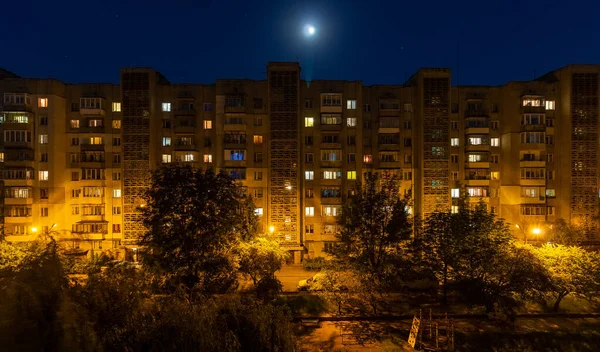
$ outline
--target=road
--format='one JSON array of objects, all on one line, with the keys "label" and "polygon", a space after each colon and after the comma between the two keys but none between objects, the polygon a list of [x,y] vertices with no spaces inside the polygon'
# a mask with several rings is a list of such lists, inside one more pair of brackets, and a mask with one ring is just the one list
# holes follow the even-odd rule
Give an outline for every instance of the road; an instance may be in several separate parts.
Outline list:
[{"label": "road", "polygon": [[283,292],[297,292],[297,285],[298,281],[312,277],[316,272],[311,271],[307,271],[300,265],[284,265],[282,269],[276,272],[276,277],[280,280],[283,285]]}]

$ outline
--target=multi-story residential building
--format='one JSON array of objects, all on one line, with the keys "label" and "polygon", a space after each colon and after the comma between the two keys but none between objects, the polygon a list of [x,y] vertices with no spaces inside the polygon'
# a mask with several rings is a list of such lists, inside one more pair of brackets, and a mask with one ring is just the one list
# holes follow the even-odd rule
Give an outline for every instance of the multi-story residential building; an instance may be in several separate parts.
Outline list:
[{"label": "multi-story residential building", "polygon": [[52,79],[26,79],[0,70],[0,92],[3,104],[0,109],[0,158],[4,233],[13,241],[30,240],[39,233],[49,232],[75,251],[90,252],[112,248],[134,248],[143,229],[139,218],[150,171],[167,163],[184,163],[220,169],[239,180],[253,197],[263,230],[273,232],[294,255],[294,260],[324,255],[324,250],[333,245],[342,202],[367,170],[398,175],[401,192],[413,198],[412,212],[420,217],[438,208],[455,210],[456,200],[466,190],[472,202],[483,200],[492,211],[509,221],[516,237],[532,236],[533,227],[548,231],[552,223],[561,218],[584,228],[590,236],[596,236],[599,192],[599,65],[570,65],[528,82],[510,82],[501,86],[452,86],[450,69],[421,69],[401,86],[365,86],[359,81],[303,81],[298,63],[269,63],[266,80],[217,80],[214,85],[172,84],[158,72],[144,68],[122,69],[120,84],[68,84]]}]

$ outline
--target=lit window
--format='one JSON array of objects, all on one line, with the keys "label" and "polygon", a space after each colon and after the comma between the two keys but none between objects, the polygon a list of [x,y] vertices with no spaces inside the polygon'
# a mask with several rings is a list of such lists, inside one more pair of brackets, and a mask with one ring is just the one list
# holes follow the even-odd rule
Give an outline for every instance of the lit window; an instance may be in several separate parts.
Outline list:
[{"label": "lit window", "polygon": [[115,129],[121,129],[121,120],[113,120],[112,123],[112,128]]},{"label": "lit window", "polygon": [[40,144],[48,144],[48,135],[46,134],[41,134],[43,135],[39,135],[39,140]]},{"label": "lit window", "polygon": [[350,180],[356,180],[356,171],[347,171],[347,179]]},{"label": "lit window", "polygon": [[121,198],[121,189],[113,189],[113,197],[116,198]]},{"label": "lit window", "polygon": [[324,171],[323,172],[323,179],[337,179],[341,178],[341,171],[333,170],[326,170]]},{"label": "lit window", "polygon": [[43,181],[47,181],[49,178],[49,171],[39,171],[39,180]]},{"label": "lit window", "polygon": [[484,159],[483,158],[481,154],[468,154],[468,162],[480,162]]},{"label": "lit window", "polygon": [[170,112],[171,110],[171,103],[162,103],[162,111],[165,112]]},{"label": "lit window", "polygon": [[121,103],[119,102],[113,102],[112,105],[112,111],[115,112],[121,112]]},{"label": "lit window", "polygon": [[305,214],[307,217],[311,217],[314,216],[314,207],[305,207]]},{"label": "lit window", "polygon": [[263,216],[263,208],[255,208],[254,213],[257,216]]},{"label": "lit window", "polygon": [[91,137],[89,140],[89,144],[94,145],[98,145],[103,144],[103,138],[101,137]]},{"label": "lit window", "polygon": [[48,98],[39,98],[38,101],[38,107],[45,108],[49,107],[48,106]]},{"label": "lit window", "polygon": [[460,196],[460,189],[458,188],[454,188],[451,190],[451,194],[452,198],[459,198]]},{"label": "lit window", "polygon": [[204,162],[207,163],[212,163],[212,155],[210,154],[204,154]]},{"label": "lit window", "polygon": [[492,171],[490,174],[490,178],[493,180],[499,180],[499,171]]},{"label": "lit window", "polygon": [[71,128],[79,128],[80,126],[80,121],[78,120],[71,120],[70,123]]},{"label": "lit window", "polygon": [[490,143],[492,147],[499,147],[499,138],[491,138],[491,143]]},{"label": "lit window", "polygon": [[351,110],[355,110],[356,108],[356,100],[347,100],[347,109]]},{"label": "lit window", "polygon": [[305,171],[305,179],[308,180],[314,180],[314,171]]},{"label": "lit window", "polygon": [[555,194],[555,189],[547,189],[546,192],[546,196],[549,197],[553,197],[557,196]]},{"label": "lit window", "polygon": [[261,135],[254,135],[254,144],[262,144],[263,142],[263,136]]},{"label": "lit window", "polygon": [[172,159],[172,155],[170,154],[162,154],[162,163],[171,163]]},{"label": "lit window", "polygon": [[305,117],[305,127],[314,127],[314,117]]},{"label": "lit window", "polygon": [[372,155],[368,154],[363,156],[363,161],[364,163],[368,163],[368,164],[372,163]]},{"label": "lit window", "polygon": [[338,206],[323,206],[322,209],[322,215],[325,216],[336,216],[340,215],[341,211],[340,207]]},{"label": "lit window", "polygon": [[459,138],[451,138],[451,146],[459,146]]},{"label": "lit window", "polygon": [[189,154],[184,154],[183,157],[183,161],[186,162],[193,162],[195,160],[194,155],[195,154],[187,153]]},{"label": "lit window", "polygon": [[235,161],[241,161],[245,160],[245,150],[225,150],[225,156],[226,160]]},{"label": "lit window", "polygon": [[171,138],[169,137],[163,137],[162,140],[162,145],[165,146],[170,146],[171,144]]},{"label": "lit window", "polygon": [[468,137],[469,145],[481,145],[482,143],[482,138],[478,137]]},{"label": "lit window", "polygon": [[4,152],[0,152],[0,162],[4,162]]},{"label": "lit window", "polygon": [[451,207],[451,211],[454,215],[455,214],[459,212],[459,206],[455,205],[452,205]]},{"label": "lit window", "polygon": [[204,129],[208,130],[211,129],[212,129],[212,121],[210,120],[204,120]]},{"label": "lit window", "polygon": [[88,120],[88,126],[91,127],[102,127],[103,125],[103,121],[98,119]]},{"label": "lit window", "polygon": [[356,127],[357,122],[357,118],[353,117],[354,118],[347,118],[347,127]]},{"label": "lit window", "polygon": [[555,101],[551,100],[547,100],[545,103],[546,110],[555,110]]}]

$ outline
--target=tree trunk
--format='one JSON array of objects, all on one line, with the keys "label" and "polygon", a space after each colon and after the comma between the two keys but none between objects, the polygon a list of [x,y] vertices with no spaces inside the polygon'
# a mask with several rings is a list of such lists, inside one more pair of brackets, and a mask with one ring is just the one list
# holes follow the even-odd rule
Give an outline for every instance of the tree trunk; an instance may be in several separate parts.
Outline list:
[{"label": "tree trunk", "polygon": [[443,293],[442,302],[445,306],[447,303],[447,264],[444,264],[443,275],[443,288],[442,286]]},{"label": "tree trunk", "polygon": [[553,309],[554,312],[558,312],[559,307],[560,303],[564,297],[569,293],[567,292],[563,292],[559,293],[557,298],[554,304]]}]

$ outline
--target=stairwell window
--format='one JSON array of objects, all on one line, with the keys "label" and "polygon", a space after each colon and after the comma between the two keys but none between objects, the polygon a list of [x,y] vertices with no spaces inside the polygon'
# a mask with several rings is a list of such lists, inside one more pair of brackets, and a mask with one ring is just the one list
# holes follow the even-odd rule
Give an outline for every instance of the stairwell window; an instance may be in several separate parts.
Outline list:
[{"label": "stairwell window", "polygon": [[171,110],[171,103],[162,103],[162,111],[165,112],[170,112]]},{"label": "stairwell window", "polygon": [[44,181],[48,181],[49,177],[49,171],[39,171],[39,180]]},{"label": "stairwell window", "polygon": [[490,143],[491,146],[494,147],[499,147],[499,138],[491,138]]},{"label": "stairwell window", "polygon": [[113,198],[121,198],[121,189],[113,189]]},{"label": "stairwell window", "polygon": [[356,108],[356,100],[347,100],[347,109],[351,110],[355,110]]},{"label": "stairwell window", "polygon": [[40,144],[48,144],[48,135],[46,134],[42,134],[40,135],[39,136],[39,140]]},{"label": "stairwell window", "polygon": [[38,101],[38,107],[43,108],[47,108],[48,106],[48,98],[39,98]]},{"label": "stairwell window", "polygon": [[305,117],[305,127],[314,127],[314,117]]},{"label": "stairwell window", "polygon": [[119,102],[113,102],[112,105],[112,111],[115,112],[121,112],[121,103]]},{"label": "stairwell window", "polygon": [[314,215],[314,207],[305,207],[305,215],[308,217],[313,217]]}]

